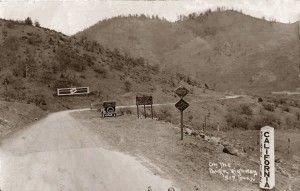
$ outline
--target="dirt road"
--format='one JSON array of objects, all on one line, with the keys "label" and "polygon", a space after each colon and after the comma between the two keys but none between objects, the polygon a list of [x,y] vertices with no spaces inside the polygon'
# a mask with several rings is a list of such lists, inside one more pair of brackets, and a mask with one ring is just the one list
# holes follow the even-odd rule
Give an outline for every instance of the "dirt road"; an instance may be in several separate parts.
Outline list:
[{"label": "dirt road", "polygon": [[111,151],[103,148],[101,140],[87,129],[70,115],[71,110],[52,114],[8,138],[2,141],[0,148],[0,187],[2,191],[33,191],[33,190],[46,191],[122,191],[120,190],[141,191],[146,190],[151,184],[152,190],[163,191],[174,185],[171,181],[162,178],[154,174],[137,159],[119,152]]}]

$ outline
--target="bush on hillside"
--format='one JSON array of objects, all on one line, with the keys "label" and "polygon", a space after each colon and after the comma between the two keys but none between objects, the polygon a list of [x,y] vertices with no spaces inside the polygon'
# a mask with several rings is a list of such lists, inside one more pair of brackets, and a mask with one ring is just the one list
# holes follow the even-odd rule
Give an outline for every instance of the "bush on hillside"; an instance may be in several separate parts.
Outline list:
[{"label": "bush on hillside", "polygon": [[131,109],[129,108],[120,108],[118,112],[119,113],[122,115],[131,115],[133,113]]},{"label": "bush on hillside", "polygon": [[73,51],[71,47],[67,46],[60,46],[56,52],[56,60],[58,61],[59,65],[59,71],[63,71],[67,69],[68,68],[74,69],[75,71],[80,72],[84,71],[86,67],[85,63],[89,63],[89,58],[87,57],[82,57],[77,54]]},{"label": "bush on hillside", "polygon": [[298,110],[296,113],[297,120],[300,121],[300,112]]},{"label": "bush on hillside", "polygon": [[144,74],[146,75],[141,75],[140,78],[140,82],[147,82],[151,81],[151,78],[148,73],[148,75]]},{"label": "bush on hillside", "polygon": [[249,105],[244,103],[242,104],[240,104],[237,109],[238,109],[238,111],[242,114],[246,115],[251,116],[253,115],[253,111]]},{"label": "bush on hillside", "polygon": [[[17,36],[12,36],[14,35],[10,36],[6,39],[5,39],[4,43],[4,47],[7,49],[14,51],[18,50],[20,46],[19,40]],[[10,52],[9,55],[10,56],[15,52]]]},{"label": "bush on hillside", "polygon": [[34,96],[34,101],[35,105],[39,106],[42,105],[47,105],[45,100],[45,96],[40,94],[38,94]]},{"label": "bush on hillside", "polygon": [[97,67],[93,69],[95,70],[94,71],[97,73],[102,75],[104,79],[105,77],[106,79],[107,72],[105,68],[101,68]]},{"label": "bush on hillside", "polygon": [[10,30],[11,29],[15,27],[17,22],[12,20],[8,20],[6,23],[6,28],[7,26]]},{"label": "bush on hillside", "polygon": [[290,112],[290,108],[286,105],[282,107],[282,111],[286,112]]},{"label": "bush on hillside", "polygon": [[125,90],[126,92],[130,92],[131,90],[132,85],[131,82],[127,81],[124,82]]},{"label": "bush on hillside", "polygon": [[262,103],[262,105],[264,108],[264,109],[272,112],[275,111],[276,107],[276,105],[272,103]]},{"label": "bush on hillside", "polygon": [[37,44],[42,43],[42,37],[37,33],[33,33],[28,39],[28,43],[32,45],[36,45]]},{"label": "bush on hillside", "polygon": [[295,129],[300,129],[300,122],[298,121],[294,121],[291,126],[292,127]]},{"label": "bush on hillside", "polygon": [[248,122],[243,116],[236,114],[235,114],[230,113],[226,115],[225,118],[228,125],[233,128],[239,128],[248,129],[249,125]]},{"label": "bush on hillside", "polygon": [[33,23],[31,18],[29,17],[28,16],[25,20],[25,24],[28,25],[32,25]]},{"label": "bush on hillside", "polygon": [[34,24],[36,27],[40,27],[40,25],[39,21],[36,20],[34,23]]},{"label": "bush on hillside", "polygon": [[66,76],[62,75],[60,79],[57,79],[54,83],[54,89],[56,90],[58,88],[64,88],[74,86],[79,86],[81,85],[79,81],[75,75],[72,76],[68,75]]},{"label": "bush on hillside", "polygon": [[161,108],[160,110],[156,111],[154,111],[154,117],[161,121],[170,122],[172,122],[172,114],[168,108]]},{"label": "bush on hillside", "polygon": [[265,115],[256,120],[254,124],[254,128],[257,130],[261,130],[259,129],[265,126],[270,126],[276,128],[281,124],[281,123],[280,119],[279,119],[273,115],[269,114],[267,115]]}]

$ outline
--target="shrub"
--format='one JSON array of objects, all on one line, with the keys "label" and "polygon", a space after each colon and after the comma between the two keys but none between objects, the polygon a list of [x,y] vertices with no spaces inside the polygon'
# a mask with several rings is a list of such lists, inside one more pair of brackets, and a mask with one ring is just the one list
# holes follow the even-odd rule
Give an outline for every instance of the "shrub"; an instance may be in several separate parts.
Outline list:
[{"label": "shrub", "polygon": [[192,122],[193,118],[193,115],[190,115],[189,118],[189,122]]},{"label": "shrub", "polygon": [[229,114],[228,113],[225,117],[227,123],[230,127],[235,128],[240,128],[247,129],[249,125],[248,124],[247,120],[240,115]]},{"label": "shrub", "polygon": [[260,96],[258,99],[258,102],[263,102],[263,100]]},{"label": "shrub", "polygon": [[292,121],[288,116],[285,120],[287,126],[290,126],[288,127],[292,126]]},{"label": "shrub", "polygon": [[132,110],[129,108],[120,108],[119,111],[121,115],[127,114],[125,115],[131,115],[132,114]]},{"label": "shrub", "polygon": [[265,108],[264,109],[272,112],[275,111],[276,107],[276,105],[271,103],[264,103],[261,105]]},{"label": "shrub", "polygon": [[300,101],[298,100],[294,100],[295,107],[296,107],[300,108]]},{"label": "shrub", "polygon": [[54,86],[53,86],[55,90],[58,88],[64,88],[74,86],[80,86],[80,84],[76,76],[75,75],[73,76],[69,77],[71,76],[69,76],[58,79],[54,84]]},{"label": "shrub", "polygon": [[158,73],[160,70],[160,66],[158,64],[154,64],[152,67],[153,71],[156,73]]},{"label": "shrub", "polygon": [[58,61],[59,65],[59,70],[62,71],[69,67],[70,68],[71,68],[78,72],[81,72],[85,70],[85,64],[89,62],[88,61],[86,57],[82,57],[75,53],[70,46],[62,46],[58,48],[56,52],[56,60]]},{"label": "shrub", "polygon": [[125,81],[124,83],[125,87],[125,91],[128,92],[132,89],[131,88],[132,84],[128,81]]},{"label": "shrub", "polygon": [[19,43],[19,39],[15,36],[11,36],[7,38],[4,42],[4,47],[9,49],[12,50],[18,50],[19,46],[20,46]]},{"label": "shrub", "polygon": [[43,41],[41,36],[39,34],[35,33],[34,33],[29,37],[28,42],[30,44],[35,45],[41,43],[43,42],[41,41]]},{"label": "shrub", "polygon": [[20,67],[16,67],[12,69],[12,74],[16,77],[22,76],[23,72],[21,68]]},{"label": "shrub", "polygon": [[33,23],[31,18],[29,17],[28,16],[25,20],[25,24],[30,25],[34,24]]},{"label": "shrub", "polygon": [[245,104],[240,104],[238,109],[240,113],[246,115],[251,116],[253,114],[253,110],[251,109],[249,105]]},{"label": "shrub", "polygon": [[151,77],[147,75],[144,75],[140,76],[140,81],[143,82],[147,82],[151,81]]},{"label": "shrub", "polygon": [[9,20],[6,22],[6,26],[10,29],[14,28],[16,26],[16,22],[11,20]]},{"label": "shrub", "polygon": [[284,102],[282,99],[274,97],[269,97],[267,100],[267,102],[275,104],[276,108],[279,104],[285,103]]},{"label": "shrub", "polygon": [[39,21],[36,20],[34,23],[34,24],[36,27],[40,27],[40,25]]},{"label": "shrub", "polygon": [[284,106],[283,108],[282,106],[282,111],[289,112],[290,112],[290,108],[288,106]]},{"label": "shrub", "polygon": [[33,101],[37,106],[43,105],[47,105],[45,100],[45,96],[43,95],[38,94],[34,96]]},{"label": "shrub", "polygon": [[298,121],[300,121],[300,112],[298,112],[300,111],[296,112],[296,116]]},{"label": "shrub", "polygon": [[294,121],[292,124],[293,128],[296,129],[300,129],[300,122],[298,121]]},{"label": "shrub", "polygon": [[269,115],[271,114],[263,116],[256,121],[254,125],[254,127],[257,131],[258,130],[263,127],[266,126],[271,126],[275,128],[279,126],[281,124],[280,119],[277,118],[273,115]]},{"label": "shrub", "polygon": [[287,99],[281,98],[278,100],[279,104],[283,105],[281,104],[287,104]]},{"label": "shrub", "polygon": [[97,73],[102,75],[104,79],[106,77],[107,73],[107,71],[103,68],[94,68],[94,71]]},{"label": "shrub", "polygon": [[154,112],[154,117],[158,119],[159,120],[165,121],[167,122],[171,122],[172,120],[172,115],[169,109],[167,108],[163,108],[161,109],[157,112]]}]

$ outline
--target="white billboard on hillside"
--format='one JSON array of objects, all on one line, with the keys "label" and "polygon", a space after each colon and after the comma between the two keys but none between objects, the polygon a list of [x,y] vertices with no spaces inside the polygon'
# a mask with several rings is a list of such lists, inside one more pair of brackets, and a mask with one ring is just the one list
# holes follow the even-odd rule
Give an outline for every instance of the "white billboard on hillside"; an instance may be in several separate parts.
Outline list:
[{"label": "white billboard on hillside", "polygon": [[91,93],[89,91],[89,87],[74,87],[72,88],[58,88],[57,91],[57,95],[60,96],[75,95],[82,95]]}]

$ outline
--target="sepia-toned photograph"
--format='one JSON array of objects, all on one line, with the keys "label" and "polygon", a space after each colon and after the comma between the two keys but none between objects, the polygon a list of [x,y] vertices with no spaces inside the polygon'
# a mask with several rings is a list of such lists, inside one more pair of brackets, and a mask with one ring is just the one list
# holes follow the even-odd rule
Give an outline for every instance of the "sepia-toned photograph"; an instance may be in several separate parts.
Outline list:
[{"label": "sepia-toned photograph", "polygon": [[300,0],[0,0],[0,191],[300,191]]}]

